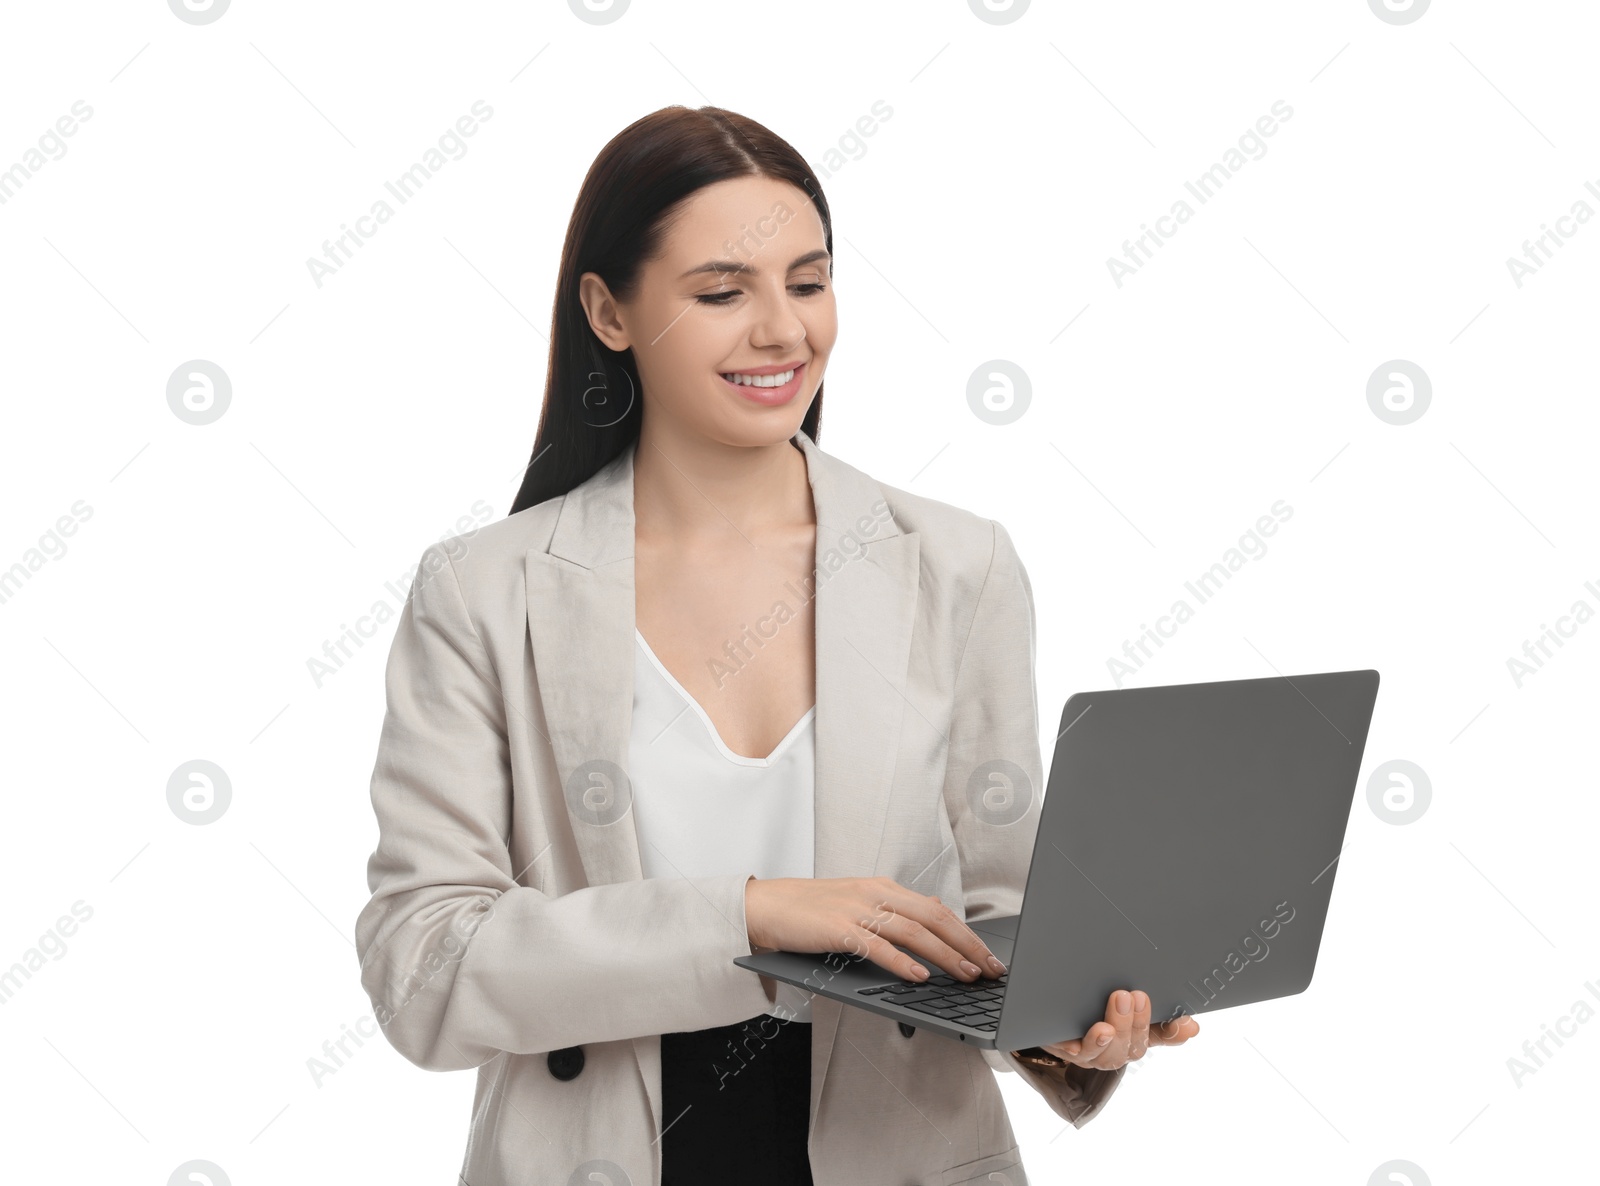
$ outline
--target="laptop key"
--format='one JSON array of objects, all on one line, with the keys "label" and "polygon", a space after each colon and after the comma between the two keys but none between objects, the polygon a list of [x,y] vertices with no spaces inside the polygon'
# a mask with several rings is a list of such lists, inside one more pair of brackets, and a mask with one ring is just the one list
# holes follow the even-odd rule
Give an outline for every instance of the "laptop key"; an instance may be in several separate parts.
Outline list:
[{"label": "laptop key", "polygon": [[923,990],[907,993],[893,994],[891,989],[891,993],[886,993],[881,999],[885,1001],[909,1007],[915,1003],[939,999],[940,993],[936,990]]},{"label": "laptop key", "polygon": [[958,1012],[940,1007],[936,1002],[917,1002],[906,1007],[922,1013],[948,1020],[959,1020],[961,1016]]}]

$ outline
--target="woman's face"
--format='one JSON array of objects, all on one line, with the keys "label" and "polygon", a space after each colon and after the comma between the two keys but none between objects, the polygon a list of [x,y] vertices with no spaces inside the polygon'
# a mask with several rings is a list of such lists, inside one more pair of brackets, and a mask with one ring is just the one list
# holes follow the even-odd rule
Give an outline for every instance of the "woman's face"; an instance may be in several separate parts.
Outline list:
[{"label": "woman's face", "polygon": [[[821,219],[807,195],[789,183],[765,177],[743,177],[706,186],[686,199],[664,237],[661,253],[643,266],[636,296],[626,304],[616,302],[599,276],[591,271],[580,278],[580,295],[597,336],[613,350],[632,348],[643,386],[647,417],[673,422],[669,427],[737,445],[771,444],[791,437],[798,431],[819,385],[837,332],[836,305]],[[779,386],[772,385],[792,367],[795,373]]]}]

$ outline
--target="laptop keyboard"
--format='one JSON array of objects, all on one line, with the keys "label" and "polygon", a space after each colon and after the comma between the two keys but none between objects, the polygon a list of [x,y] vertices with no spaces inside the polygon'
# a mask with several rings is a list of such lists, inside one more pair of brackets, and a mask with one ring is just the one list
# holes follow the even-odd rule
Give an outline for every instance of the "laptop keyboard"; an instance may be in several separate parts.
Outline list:
[{"label": "laptop keyboard", "polygon": [[911,1010],[957,1023],[982,1032],[993,1033],[997,1028],[1008,975],[992,979],[981,977],[969,984],[940,972],[923,981],[908,981],[860,989],[857,995],[868,996],[882,994],[883,1000]]}]

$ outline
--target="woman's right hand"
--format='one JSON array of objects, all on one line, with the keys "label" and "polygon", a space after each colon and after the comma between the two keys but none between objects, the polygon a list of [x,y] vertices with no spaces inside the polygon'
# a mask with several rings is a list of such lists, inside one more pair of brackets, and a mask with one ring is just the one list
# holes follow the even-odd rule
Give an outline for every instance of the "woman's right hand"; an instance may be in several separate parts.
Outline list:
[{"label": "woman's right hand", "polygon": [[[838,952],[862,956],[907,981],[925,980],[934,965],[961,982],[1002,975],[1006,970],[978,935],[939,898],[911,891],[889,877],[812,879],[802,878],[750,879],[746,883],[746,922],[750,946],[795,952]],[[896,949],[896,944],[920,955],[921,964]]]}]

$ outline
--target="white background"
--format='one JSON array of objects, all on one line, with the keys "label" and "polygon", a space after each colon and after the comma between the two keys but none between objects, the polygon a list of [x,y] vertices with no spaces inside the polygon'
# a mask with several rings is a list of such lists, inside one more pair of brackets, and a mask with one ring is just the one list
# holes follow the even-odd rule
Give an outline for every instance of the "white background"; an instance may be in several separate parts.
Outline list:
[{"label": "white background", "polygon": [[[374,1039],[318,1084],[306,1062],[368,1013],[352,939],[376,831],[368,800],[392,621],[319,688],[306,662],[361,614],[479,499],[504,516],[534,441],[556,264],[578,183],[603,143],[635,118],[669,103],[724,105],[766,123],[816,165],[834,212],[841,338],[829,368],[821,445],[884,482],[998,518],[1015,538],[1038,600],[1041,725],[1052,728],[1070,692],[1112,685],[1108,662],[1281,498],[1293,517],[1125,686],[1375,667],[1383,679],[1315,980],[1304,995],[1203,1017],[1200,1038],[1137,1063],[1104,1114],[1074,1132],[1014,1075],[1000,1078],[1033,1180],[1361,1184],[1389,1160],[1408,1159],[1432,1182],[1571,1181],[1591,1172],[1600,1028],[1574,1005],[1600,1006],[1593,881],[1596,622],[1584,623],[1519,687],[1506,662],[1580,600],[1600,610],[1600,554],[1593,527],[1597,224],[1588,222],[1519,287],[1505,263],[1596,186],[1592,5],[1436,3],[1414,24],[1387,24],[1364,3],[1047,5],[994,25],[961,4],[635,4],[617,22],[593,26],[550,1],[445,6],[236,2],[216,23],[196,27],[147,2],[7,6],[0,34],[0,171],[17,164],[79,99],[93,114],[0,208],[5,414],[0,570],[22,563],[79,500],[93,513],[0,604],[9,774],[0,969],[22,959],[78,900],[94,913],[0,1009],[0,1059],[9,1069],[8,1178],[162,1183],[186,1160],[211,1159],[235,1182],[452,1182],[464,1148],[474,1074],[426,1074]],[[343,270],[317,286],[305,265],[481,98],[494,116]],[[1281,99],[1294,114],[1145,266],[1118,286],[1106,265]],[[216,362],[234,386],[226,416],[197,428],[168,410],[167,377],[191,358]],[[1367,405],[1367,378],[1390,359],[1411,360],[1432,379],[1432,404],[1413,424],[1388,424]],[[167,805],[168,775],[198,757],[228,772],[232,804],[213,825],[187,825]],[[1434,797],[1420,820],[1397,827],[1367,804],[1370,771],[1394,758],[1425,769]],[[998,428],[968,407],[968,377],[993,358],[1022,367],[1033,389],[1025,416]],[[1507,1063],[1563,1016],[1573,1034],[1518,1085]],[[893,115],[827,162],[878,99]]]}]

